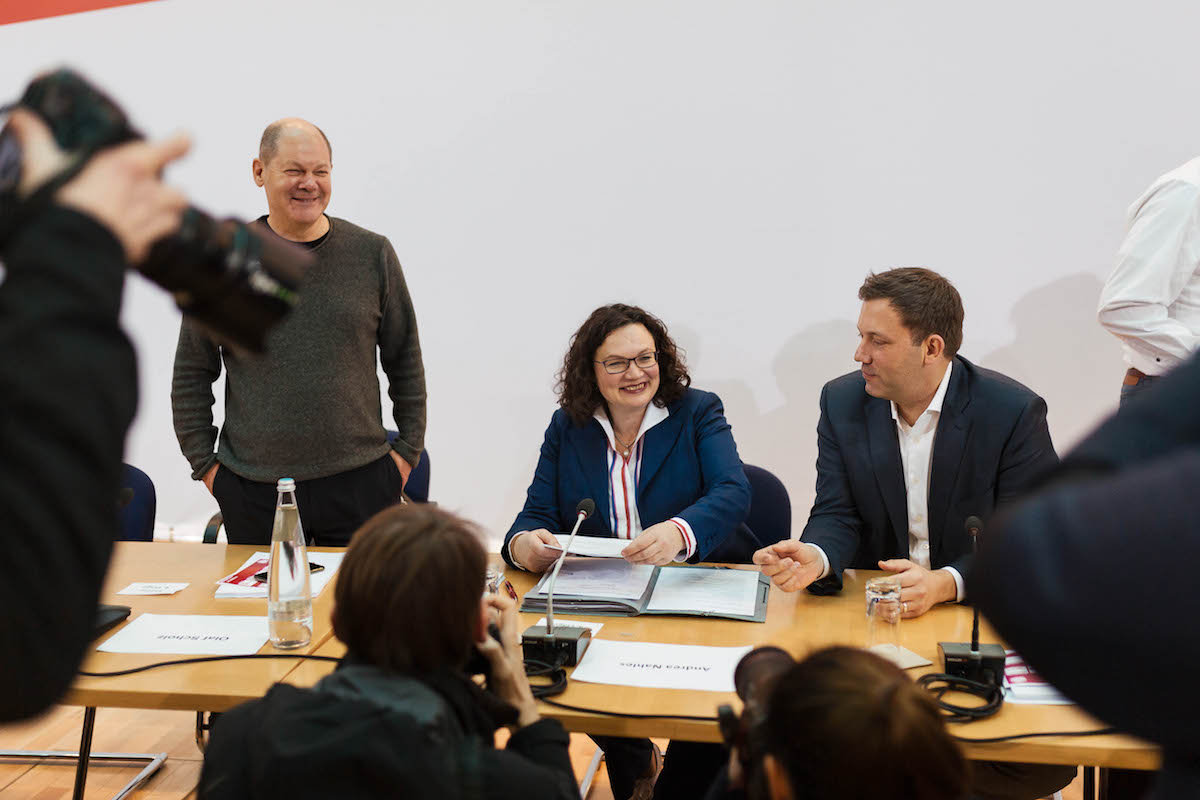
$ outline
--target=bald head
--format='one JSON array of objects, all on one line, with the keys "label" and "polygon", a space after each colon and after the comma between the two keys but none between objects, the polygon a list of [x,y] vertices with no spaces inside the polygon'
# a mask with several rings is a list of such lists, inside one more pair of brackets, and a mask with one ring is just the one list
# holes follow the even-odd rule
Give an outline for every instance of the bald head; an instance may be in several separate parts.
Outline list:
[{"label": "bald head", "polygon": [[277,155],[281,140],[286,137],[293,136],[307,136],[318,135],[323,142],[327,150],[330,163],[332,162],[332,149],[328,139],[320,128],[305,120],[298,118],[284,118],[271,123],[264,131],[260,140],[259,158],[264,164],[268,164]]}]

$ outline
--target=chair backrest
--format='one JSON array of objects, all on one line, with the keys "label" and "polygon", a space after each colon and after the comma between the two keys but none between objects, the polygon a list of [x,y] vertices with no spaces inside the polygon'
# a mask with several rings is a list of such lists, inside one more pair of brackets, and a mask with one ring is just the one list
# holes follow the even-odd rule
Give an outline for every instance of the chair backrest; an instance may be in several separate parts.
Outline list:
[{"label": "chair backrest", "polygon": [[147,474],[135,467],[125,463],[121,482],[122,496],[118,499],[122,504],[118,510],[120,539],[134,541],[153,541],[153,534],[156,512],[156,492],[152,481]]},{"label": "chair backrest", "polygon": [[766,469],[744,463],[743,468],[751,486],[752,494],[751,508],[745,522],[762,545],[766,546],[791,537],[791,507],[789,495],[781,480]]},{"label": "chair backrest", "polygon": [[[404,493],[406,497],[417,502],[425,503],[429,501],[430,474],[431,470],[428,450],[424,450],[421,454],[418,463],[413,469],[404,488]],[[397,431],[387,430],[388,442],[395,441],[399,435]]]}]

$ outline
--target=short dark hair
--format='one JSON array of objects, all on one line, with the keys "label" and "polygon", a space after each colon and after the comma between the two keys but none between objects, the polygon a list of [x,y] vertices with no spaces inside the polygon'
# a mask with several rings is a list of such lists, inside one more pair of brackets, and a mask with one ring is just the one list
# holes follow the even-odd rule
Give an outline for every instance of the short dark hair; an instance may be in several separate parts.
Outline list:
[{"label": "short dark hair", "polygon": [[611,304],[599,308],[592,312],[572,338],[561,369],[556,378],[560,405],[578,426],[584,424],[605,401],[596,381],[593,363],[596,351],[611,333],[627,325],[642,324],[654,339],[658,362],[660,384],[653,400],[656,405],[664,407],[680,398],[691,383],[683,355],[669,335],[664,322],[639,307],[622,304]]},{"label": "short dark hair", "polygon": [[914,344],[919,344],[931,334],[940,335],[944,341],[946,358],[953,358],[961,347],[964,310],[960,295],[951,282],[937,273],[925,268],[905,267],[870,274],[858,291],[859,300],[887,299],[897,311],[904,325],[912,332]]},{"label": "short dark hair", "polygon": [[897,666],[872,653],[855,648],[833,647],[814,653],[782,674],[771,687],[766,716],[768,751],[779,760],[794,788],[804,787],[803,796],[811,800],[860,799],[887,797],[897,800],[957,800],[965,795],[968,784],[968,765],[946,729],[937,707],[927,693],[915,685]]},{"label": "short dark hair", "polygon": [[423,504],[395,505],[373,516],[354,534],[337,576],[332,619],[334,633],[346,646],[352,656],[389,671],[420,674],[443,668],[463,666],[471,654],[484,586],[487,558],[476,526],[449,512]]},{"label": "short dark hair", "polygon": [[[284,130],[295,122],[289,120],[279,120],[268,125],[260,138],[259,159],[265,164],[270,162],[278,152],[279,140]],[[328,138],[319,127],[311,123],[306,123],[313,127],[320,135],[326,144],[330,159],[332,163],[332,149]]]}]

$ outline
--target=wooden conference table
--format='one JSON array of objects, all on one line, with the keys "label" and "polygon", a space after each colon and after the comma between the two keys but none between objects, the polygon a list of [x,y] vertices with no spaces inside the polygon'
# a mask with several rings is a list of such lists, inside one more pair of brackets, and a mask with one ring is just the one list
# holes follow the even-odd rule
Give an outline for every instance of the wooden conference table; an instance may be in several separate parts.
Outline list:
[{"label": "wooden conference table", "polygon": [[[726,646],[775,644],[799,657],[819,647],[837,644],[861,646],[867,637],[862,584],[875,572],[846,571],[844,590],[837,596],[817,597],[806,592],[784,593],[772,586],[765,623],[679,617],[568,617],[602,622],[601,639]],[[280,659],[218,662],[166,667],[126,676],[106,678],[79,677],[63,703],[84,706],[221,711],[262,695],[276,681],[310,686],[334,668],[327,662]],[[102,600],[132,606],[131,620],[142,613],[266,615],[263,600],[214,599],[214,581],[238,568],[251,553],[262,548],[216,544],[118,542]],[[543,715],[559,719],[569,730],[589,733],[720,741],[714,713],[722,702],[737,705],[735,694],[611,686],[573,682],[556,700],[574,706],[608,711],[713,717],[713,721],[615,717],[542,705]],[[1079,737],[1046,737],[995,743],[962,743],[967,756],[978,759],[1152,769],[1160,765],[1156,747],[1125,735]],[[950,727],[955,736],[982,739],[1045,731],[1085,731],[1106,727],[1074,706],[1007,705],[994,718]],[[946,604],[901,625],[901,645],[935,662],[935,666],[910,670],[910,676],[937,670],[938,641],[969,641],[972,621],[970,608]],[[345,648],[331,635],[333,583],[314,602],[314,640],[303,652],[340,657]],[[91,672],[114,671],[170,659],[170,656],[100,653],[93,648],[80,669]],[[187,589],[170,596],[121,596],[114,594],[133,581],[189,582]],[[520,595],[533,586],[535,576],[509,569],[508,575]],[[982,641],[999,641],[985,622]],[[523,614],[522,627],[535,623],[538,615]],[[267,644],[260,652],[277,652]]]}]

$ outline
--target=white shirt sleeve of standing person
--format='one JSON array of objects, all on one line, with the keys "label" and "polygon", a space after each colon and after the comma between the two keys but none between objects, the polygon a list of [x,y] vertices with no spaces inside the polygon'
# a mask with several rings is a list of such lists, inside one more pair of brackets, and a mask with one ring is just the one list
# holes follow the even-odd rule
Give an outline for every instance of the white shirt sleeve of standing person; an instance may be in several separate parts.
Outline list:
[{"label": "white shirt sleeve of standing person", "polygon": [[[1178,178],[1164,178],[1156,183],[1130,207],[1127,233],[1119,251],[1117,262],[1102,291],[1098,313],[1100,324],[1123,341],[1126,363],[1148,375],[1161,375],[1180,363],[1200,346],[1200,248],[1200,183]],[[1184,166],[1200,173],[1200,164]]]}]

